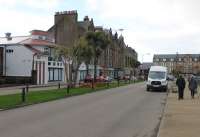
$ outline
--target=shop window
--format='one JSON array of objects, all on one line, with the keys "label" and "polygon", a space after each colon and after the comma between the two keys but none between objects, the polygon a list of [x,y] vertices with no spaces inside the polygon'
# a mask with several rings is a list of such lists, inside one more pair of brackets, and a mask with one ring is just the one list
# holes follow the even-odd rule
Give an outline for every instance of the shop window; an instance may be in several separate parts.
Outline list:
[{"label": "shop window", "polygon": [[59,68],[49,68],[49,81],[62,81],[63,75],[63,69]]}]

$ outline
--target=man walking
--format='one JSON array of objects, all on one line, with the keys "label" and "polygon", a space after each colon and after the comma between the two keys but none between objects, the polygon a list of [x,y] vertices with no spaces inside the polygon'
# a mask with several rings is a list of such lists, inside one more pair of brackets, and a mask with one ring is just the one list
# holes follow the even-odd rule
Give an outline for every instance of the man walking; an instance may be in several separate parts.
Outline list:
[{"label": "man walking", "polygon": [[178,87],[178,98],[179,100],[184,98],[184,94],[185,84],[185,79],[180,75],[177,80],[176,83],[176,84]]},{"label": "man walking", "polygon": [[189,82],[189,85],[188,86],[191,92],[191,98],[194,99],[194,95],[196,90],[197,90],[197,82],[194,78],[193,76],[192,76]]}]

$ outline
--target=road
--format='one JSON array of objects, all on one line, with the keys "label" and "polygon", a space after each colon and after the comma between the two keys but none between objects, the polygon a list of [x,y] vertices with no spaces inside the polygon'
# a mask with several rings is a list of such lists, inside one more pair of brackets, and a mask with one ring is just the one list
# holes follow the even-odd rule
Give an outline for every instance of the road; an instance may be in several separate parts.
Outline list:
[{"label": "road", "polygon": [[157,130],[164,106],[163,104],[166,98],[166,93],[152,92],[146,92],[144,83],[138,83],[140,84],[131,85],[89,94],[59,100],[26,107],[5,111],[0,111],[0,136],[3,137],[156,137],[156,130]]}]

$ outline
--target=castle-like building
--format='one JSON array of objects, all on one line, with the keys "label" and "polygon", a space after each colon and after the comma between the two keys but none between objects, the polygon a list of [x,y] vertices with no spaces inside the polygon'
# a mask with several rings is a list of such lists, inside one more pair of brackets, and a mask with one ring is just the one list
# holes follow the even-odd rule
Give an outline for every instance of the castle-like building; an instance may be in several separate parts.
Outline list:
[{"label": "castle-like building", "polygon": [[[107,48],[103,53],[98,61],[98,67],[97,73],[103,72],[114,78],[115,77],[116,78],[119,74],[124,75],[129,75],[133,70],[133,66],[132,68],[131,63],[132,59],[137,61],[137,52],[133,49],[125,44],[123,36],[118,36],[118,34],[117,33],[113,34],[112,29],[104,29],[103,27],[95,26],[93,20],[94,19],[89,19],[88,15],[84,17],[83,21],[78,21],[78,15],[77,11],[65,11],[63,12],[56,12],[54,18],[54,24],[48,31],[55,40],[55,43],[59,45],[69,46],[69,47],[73,46],[76,41],[87,32],[91,31],[95,32],[96,31],[102,31],[106,33],[110,38],[112,41],[113,46],[109,45]],[[86,74],[84,69],[80,71],[80,75],[81,79],[84,78],[85,74]],[[93,66],[91,65],[90,64],[90,70],[92,74],[92,72]]]}]

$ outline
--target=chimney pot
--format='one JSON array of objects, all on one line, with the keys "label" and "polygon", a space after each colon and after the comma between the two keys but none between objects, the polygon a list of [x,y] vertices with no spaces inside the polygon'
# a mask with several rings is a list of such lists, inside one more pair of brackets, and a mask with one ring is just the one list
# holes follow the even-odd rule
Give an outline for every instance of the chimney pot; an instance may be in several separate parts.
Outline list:
[{"label": "chimney pot", "polygon": [[8,40],[12,40],[11,34],[12,33],[9,32],[5,33],[5,35],[7,39]]}]

